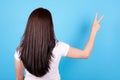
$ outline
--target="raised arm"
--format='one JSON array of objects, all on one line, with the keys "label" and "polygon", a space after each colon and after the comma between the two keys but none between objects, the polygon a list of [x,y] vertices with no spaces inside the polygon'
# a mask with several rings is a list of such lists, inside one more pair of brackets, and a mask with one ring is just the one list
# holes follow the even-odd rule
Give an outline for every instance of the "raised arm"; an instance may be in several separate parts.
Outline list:
[{"label": "raised arm", "polygon": [[100,27],[100,23],[104,16],[100,17],[101,18],[97,20],[98,15],[97,12],[93,23],[93,25],[91,31],[90,36],[85,48],[83,49],[85,50],[81,50],[76,48],[70,47],[68,52],[67,57],[76,58],[89,58],[91,52],[94,45],[94,41],[96,36],[96,33],[99,31]]}]

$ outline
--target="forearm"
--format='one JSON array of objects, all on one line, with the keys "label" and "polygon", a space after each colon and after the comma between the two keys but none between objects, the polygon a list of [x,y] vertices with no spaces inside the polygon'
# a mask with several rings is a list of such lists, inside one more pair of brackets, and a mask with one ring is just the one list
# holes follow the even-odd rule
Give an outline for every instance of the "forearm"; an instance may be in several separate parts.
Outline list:
[{"label": "forearm", "polygon": [[89,40],[88,41],[85,47],[84,52],[89,56],[92,50],[94,45],[94,41],[96,36],[96,33],[93,29],[90,34]]}]

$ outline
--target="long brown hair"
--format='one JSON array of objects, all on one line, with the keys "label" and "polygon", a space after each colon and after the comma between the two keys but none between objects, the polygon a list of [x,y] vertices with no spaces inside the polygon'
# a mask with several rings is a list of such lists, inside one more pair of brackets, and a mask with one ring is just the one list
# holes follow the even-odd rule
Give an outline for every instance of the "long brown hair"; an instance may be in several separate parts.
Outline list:
[{"label": "long brown hair", "polygon": [[52,58],[50,57],[54,57],[52,55],[52,51],[55,46],[55,40],[56,42],[55,38],[53,25],[51,13],[46,9],[42,8],[38,8],[34,10],[30,15],[28,19],[28,20],[25,31],[23,35],[22,40],[19,47],[17,49],[20,53],[20,58],[24,65],[27,70],[32,74],[38,77],[42,77],[44,75],[49,71],[50,67],[50,63]]}]

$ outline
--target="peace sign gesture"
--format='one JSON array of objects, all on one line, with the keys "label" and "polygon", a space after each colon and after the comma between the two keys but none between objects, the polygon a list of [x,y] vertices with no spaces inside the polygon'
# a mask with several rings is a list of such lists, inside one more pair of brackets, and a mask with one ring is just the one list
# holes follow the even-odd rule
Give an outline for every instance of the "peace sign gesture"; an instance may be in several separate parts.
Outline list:
[{"label": "peace sign gesture", "polygon": [[92,28],[92,31],[98,32],[98,31],[100,28],[100,23],[104,17],[104,15],[102,16],[98,19],[97,19],[98,17],[98,13],[96,13],[96,14]]}]

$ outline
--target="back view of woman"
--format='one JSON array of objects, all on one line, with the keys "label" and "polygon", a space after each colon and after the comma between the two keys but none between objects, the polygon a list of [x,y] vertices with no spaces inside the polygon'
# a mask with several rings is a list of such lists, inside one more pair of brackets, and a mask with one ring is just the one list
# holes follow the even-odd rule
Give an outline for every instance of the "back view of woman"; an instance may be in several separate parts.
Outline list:
[{"label": "back view of woman", "polygon": [[[88,58],[90,54],[93,47],[94,41],[96,34],[97,31],[99,30],[100,26],[99,24],[103,17],[101,17],[98,21],[97,18],[97,13],[93,24],[93,25],[89,40],[84,50],[79,50],[81,49],[74,48],[67,44],[63,42],[56,40],[54,32],[54,30],[51,13],[46,9],[42,8],[37,8],[39,9],[36,9],[30,14],[26,27],[25,31],[22,38],[21,42],[17,48],[14,56],[15,56],[16,77],[16,80],[60,80],[59,70],[58,69],[60,60],[62,56],[64,56],[74,58]],[[25,79],[24,77],[24,68],[26,71]]]}]

